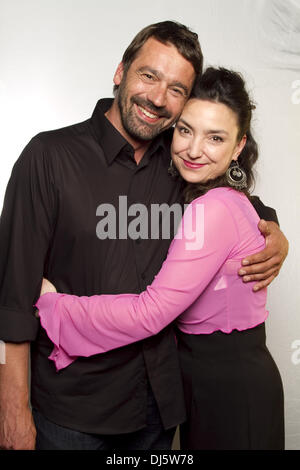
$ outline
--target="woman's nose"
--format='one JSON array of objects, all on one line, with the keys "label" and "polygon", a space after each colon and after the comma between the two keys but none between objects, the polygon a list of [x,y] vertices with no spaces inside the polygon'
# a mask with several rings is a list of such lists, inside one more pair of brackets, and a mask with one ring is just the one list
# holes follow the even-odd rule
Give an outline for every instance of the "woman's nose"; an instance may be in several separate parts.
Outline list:
[{"label": "woman's nose", "polygon": [[196,159],[202,157],[203,153],[203,144],[201,139],[192,139],[189,146],[188,150],[187,154],[188,153],[189,158],[194,159]]}]

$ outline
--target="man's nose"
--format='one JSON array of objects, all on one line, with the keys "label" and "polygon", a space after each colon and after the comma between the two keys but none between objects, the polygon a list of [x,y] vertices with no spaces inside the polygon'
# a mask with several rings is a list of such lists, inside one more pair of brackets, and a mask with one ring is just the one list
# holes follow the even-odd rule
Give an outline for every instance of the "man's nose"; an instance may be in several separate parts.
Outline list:
[{"label": "man's nose", "polygon": [[167,86],[162,83],[158,83],[154,85],[153,84],[151,89],[148,93],[148,99],[157,107],[162,107],[166,106],[167,98]]}]

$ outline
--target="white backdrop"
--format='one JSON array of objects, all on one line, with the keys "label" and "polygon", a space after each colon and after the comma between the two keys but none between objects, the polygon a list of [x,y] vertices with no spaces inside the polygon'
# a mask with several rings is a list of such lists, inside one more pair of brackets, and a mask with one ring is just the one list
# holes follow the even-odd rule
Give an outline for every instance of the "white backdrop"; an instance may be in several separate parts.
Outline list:
[{"label": "white backdrop", "polygon": [[137,32],[148,24],[169,19],[182,22],[198,33],[207,65],[221,65],[242,71],[257,106],[254,122],[256,135],[260,148],[260,157],[255,194],[259,195],[265,204],[276,208],[282,229],[290,242],[290,253],[279,276],[269,289],[269,305],[270,316],[267,322],[268,345],[279,367],[284,382],[286,405],[286,449],[300,449],[300,327],[299,304],[300,297],[299,254],[300,223],[298,210],[300,199],[300,150],[300,0],[152,0],[148,2],[115,0],[111,3],[95,0],[0,0],[0,206],[2,206],[4,194],[13,164],[30,138],[41,131],[61,127],[87,119],[91,114],[98,98],[112,95],[112,76],[124,50]]}]

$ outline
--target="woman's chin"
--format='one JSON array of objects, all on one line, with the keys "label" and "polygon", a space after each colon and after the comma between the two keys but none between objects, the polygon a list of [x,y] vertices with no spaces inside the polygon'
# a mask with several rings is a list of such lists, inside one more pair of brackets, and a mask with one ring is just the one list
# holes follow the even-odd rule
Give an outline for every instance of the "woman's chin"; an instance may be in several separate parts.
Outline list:
[{"label": "woman's chin", "polygon": [[182,178],[188,183],[192,183],[194,184],[201,183],[205,183],[206,179],[204,178],[198,177],[200,176],[186,174],[185,172],[181,173],[180,173]]}]

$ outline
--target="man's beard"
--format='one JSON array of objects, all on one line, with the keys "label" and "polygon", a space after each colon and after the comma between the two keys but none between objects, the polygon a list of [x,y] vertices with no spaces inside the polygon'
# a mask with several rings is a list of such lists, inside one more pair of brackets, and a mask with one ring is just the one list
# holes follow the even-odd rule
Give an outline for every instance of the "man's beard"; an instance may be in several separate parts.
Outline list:
[{"label": "man's beard", "polygon": [[[171,117],[170,112],[164,107],[156,107],[154,104],[139,97],[134,96],[129,99],[127,98],[126,87],[126,80],[123,78],[117,93],[117,100],[123,127],[129,136],[139,141],[150,141],[152,140],[163,131],[171,126],[175,120],[166,125],[165,121]],[[150,111],[152,111],[160,116],[160,121],[156,124],[145,123],[139,120],[134,109],[135,104],[139,106],[144,107]],[[128,108],[126,107],[128,103]]]}]

